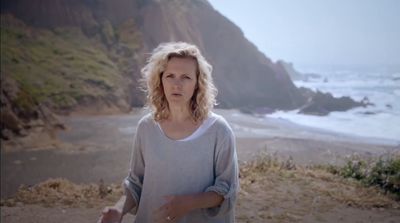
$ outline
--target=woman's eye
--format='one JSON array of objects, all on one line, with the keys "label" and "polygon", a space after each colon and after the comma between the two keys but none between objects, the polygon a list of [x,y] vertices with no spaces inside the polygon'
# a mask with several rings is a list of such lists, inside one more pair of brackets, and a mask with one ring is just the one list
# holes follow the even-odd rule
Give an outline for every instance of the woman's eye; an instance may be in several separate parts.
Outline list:
[{"label": "woman's eye", "polygon": [[192,79],[188,76],[184,76],[185,79]]}]

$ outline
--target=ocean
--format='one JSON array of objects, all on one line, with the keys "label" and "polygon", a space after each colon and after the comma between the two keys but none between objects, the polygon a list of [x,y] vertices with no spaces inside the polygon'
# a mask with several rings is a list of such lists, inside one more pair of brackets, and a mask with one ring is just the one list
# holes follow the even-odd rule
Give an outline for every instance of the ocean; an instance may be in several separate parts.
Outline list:
[{"label": "ocean", "polygon": [[374,106],[356,108],[345,112],[332,112],[326,116],[317,116],[298,114],[298,110],[288,111],[278,111],[272,114],[266,115],[269,117],[282,118],[298,124],[356,136],[385,141],[391,144],[400,144],[400,68],[376,68],[354,67],[337,67],[308,67],[296,68],[303,74],[309,73],[318,74],[320,77],[312,77],[305,81],[294,81],[294,84],[299,87],[306,87],[315,90],[332,93],[335,97],[348,96],[358,101],[367,97]]}]

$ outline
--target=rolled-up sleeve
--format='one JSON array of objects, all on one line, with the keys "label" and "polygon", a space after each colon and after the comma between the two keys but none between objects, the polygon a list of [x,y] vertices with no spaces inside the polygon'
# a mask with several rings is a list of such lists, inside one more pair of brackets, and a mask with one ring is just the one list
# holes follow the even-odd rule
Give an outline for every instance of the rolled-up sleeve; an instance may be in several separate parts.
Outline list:
[{"label": "rolled-up sleeve", "polygon": [[207,216],[211,217],[215,217],[224,215],[231,211],[234,207],[236,200],[237,193],[239,189],[238,162],[235,142],[235,138],[232,131],[230,131],[219,145],[217,145],[216,155],[214,159],[215,176],[215,180],[213,185],[209,187],[205,190],[206,192],[213,191],[220,195],[224,197],[223,201],[219,206],[211,208],[204,209]]},{"label": "rolled-up sleeve", "polygon": [[133,213],[131,214],[136,214],[138,205],[140,200],[143,182],[144,172],[145,168],[145,164],[143,156],[141,140],[140,139],[140,126],[139,126],[136,133],[134,138],[132,154],[131,153],[130,170],[128,176],[124,179],[123,184],[125,191],[125,195],[131,194],[135,203],[135,207],[128,212]]}]

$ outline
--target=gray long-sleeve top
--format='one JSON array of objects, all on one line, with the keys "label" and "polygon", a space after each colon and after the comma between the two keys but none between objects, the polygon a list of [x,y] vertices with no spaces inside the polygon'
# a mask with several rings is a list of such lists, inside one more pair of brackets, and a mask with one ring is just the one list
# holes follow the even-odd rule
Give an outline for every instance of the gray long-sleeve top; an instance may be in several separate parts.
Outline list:
[{"label": "gray long-sleeve top", "polygon": [[126,193],[130,193],[138,206],[130,212],[136,215],[135,223],[151,223],[154,216],[154,211],[163,205],[165,201],[164,196],[171,195],[182,195],[213,191],[223,196],[224,200],[220,206],[213,208],[194,210],[181,219],[178,223],[195,223],[199,222],[220,223],[234,222],[234,211],[236,198],[239,187],[237,156],[234,135],[226,120],[221,116],[213,114],[218,118],[205,133],[190,141],[179,141],[170,139],[164,134],[150,114],[148,114],[139,121],[134,141],[130,171],[124,182]]}]

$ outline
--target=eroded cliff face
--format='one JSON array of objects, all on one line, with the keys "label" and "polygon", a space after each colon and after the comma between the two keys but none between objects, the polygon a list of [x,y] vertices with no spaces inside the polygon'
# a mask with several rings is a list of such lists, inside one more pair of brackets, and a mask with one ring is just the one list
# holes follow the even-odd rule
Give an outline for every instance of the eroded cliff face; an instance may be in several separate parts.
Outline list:
[{"label": "eroded cliff face", "polygon": [[[214,68],[214,78],[219,91],[218,101],[221,107],[265,107],[285,109],[291,109],[299,106],[305,102],[303,98],[291,81],[287,73],[263,54],[251,43],[244,36],[239,28],[219,13],[206,1],[199,0],[195,1],[178,0],[174,1],[160,1],[144,0],[140,1],[126,0],[103,1],[99,0],[41,0],[35,1],[20,0],[16,1],[3,1],[2,6],[2,13],[11,13],[30,26],[52,30],[62,27],[79,27],[88,38],[98,38],[109,49],[120,52],[126,49],[120,38],[121,25],[129,21],[135,24],[133,32],[138,36],[135,49],[126,54],[136,54],[134,58],[124,67],[121,75],[131,77],[123,83],[130,82],[128,89],[137,89],[139,76],[139,69],[144,63],[148,53],[161,42],[174,41],[184,41],[197,44]],[[126,93],[135,96],[125,96],[125,98],[133,98],[128,104],[139,105],[143,103],[143,95],[140,91],[124,89]],[[122,55],[107,55],[117,57]],[[118,67],[122,66],[114,61]]]},{"label": "eroded cliff face", "polygon": [[[219,91],[218,98],[219,108],[237,108],[247,111],[257,110],[270,111],[277,109],[289,110],[303,106],[315,93],[302,91],[295,87],[289,76],[288,71],[282,63],[274,63],[245,38],[241,30],[218,12],[206,0],[173,0],[169,1],[147,0],[22,0],[3,0],[1,4],[1,76],[13,81],[14,90],[18,96],[12,103],[6,97],[8,90],[2,91],[2,102],[7,109],[12,109],[17,119],[21,113],[16,112],[27,101],[32,101],[34,106],[28,109],[46,108],[50,112],[56,114],[68,114],[72,112],[81,112],[93,114],[116,112],[127,112],[131,107],[144,105],[144,95],[139,86],[140,69],[153,49],[162,42],[175,41],[185,41],[197,45],[213,67],[213,76]],[[13,128],[2,125],[2,130],[6,129],[18,133]],[[30,116],[31,120],[40,119],[46,122],[45,118]],[[50,122],[47,126],[53,126]]]},{"label": "eroded cliff face", "polygon": [[[49,143],[55,139],[55,131],[65,129],[65,126],[57,119],[56,115],[45,106],[37,103],[36,101],[25,92],[19,88],[17,82],[6,76],[2,76],[1,81],[1,87],[0,104],[1,110],[1,146],[14,148],[15,147],[35,147],[44,145],[43,142]],[[24,140],[15,141],[16,136],[19,138],[24,138]]]},{"label": "eroded cliff face", "polygon": [[284,109],[291,109],[299,106],[305,102],[304,98],[293,84],[286,71],[276,64],[259,51],[256,47],[245,38],[241,30],[218,12],[214,10],[207,1],[162,1],[158,2],[151,2],[142,7],[139,13],[143,20],[138,24],[142,34],[147,38],[143,38],[144,48],[149,51],[162,41],[184,41],[196,44],[200,48],[214,68],[214,78],[219,91],[218,101],[222,107],[236,108],[249,107],[264,107]]}]

